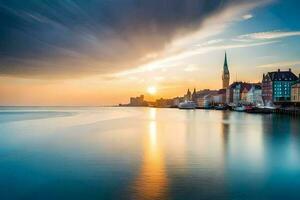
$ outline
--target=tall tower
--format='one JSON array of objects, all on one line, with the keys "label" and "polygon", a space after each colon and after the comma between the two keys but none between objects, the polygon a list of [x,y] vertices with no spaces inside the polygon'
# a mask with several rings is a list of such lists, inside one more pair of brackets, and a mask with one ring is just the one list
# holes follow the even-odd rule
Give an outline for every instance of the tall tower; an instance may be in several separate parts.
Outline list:
[{"label": "tall tower", "polygon": [[227,55],[225,51],[225,59],[223,69],[222,79],[223,83],[223,89],[224,89],[228,88],[230,81],[230,73],[228,67],[227,59]]}]

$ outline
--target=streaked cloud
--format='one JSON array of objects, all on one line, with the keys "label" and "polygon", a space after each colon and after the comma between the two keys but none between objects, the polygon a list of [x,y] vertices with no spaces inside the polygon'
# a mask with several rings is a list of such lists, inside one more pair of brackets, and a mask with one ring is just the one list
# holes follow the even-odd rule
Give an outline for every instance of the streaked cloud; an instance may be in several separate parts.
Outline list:
[{"label": "streaked cloud", "polygon": [[213,39],[215,40],[210,40],[201,44],[201,46],[206,46],[220,43],[224,41],[224,39]]},{"label": "streaked cloud", "polygon": [[[181,66],[184,64],[179,61],[195,56],[204,54],[215,51],[221,50],[225,50],[243,48],[247,48],[268,45],[273,44],[279,42],[277,41],[267,41],[265,42],[247,43],[225,44],[206,46],[202,46],[202,44],[200,44],[188,50],[183,50],[171,56],[171,55],[163,59],[157,60],[153,62],[148,63],[145,65],[143,65],[138,68],[130,70],[127,70],[116,74],[117,77],[127,76],[131,74],[141,73],[154,70],[160,69],[171,68]],[[187,66],[186,71],[192,71]],[[195,68],[191,69],[195,71]]]},{"label": "streaked cloud", "polygon": [[277,68],[275,69],[279,68],[290,67],[300,66],[300,60],[296,61],[291,61],[279,62],[268,64],[255,66],[258,68]]},{"label": "streaked cloud", "polygon": [[199,71],[199,67],[198,66],[194,64],[191,64],[187,66],[184,70],[184,71],[188,72],[192,72]]},{"label": "streaked cloud", "polygon": [[241,39],[248,40],[246,39],[257,40],[265,40],[276,39],[289,37],[296,36],[300,36],[300,31],[272,31],[268,32],[262,32],[247,34],[239,36],[238,40],[239,39]]}]

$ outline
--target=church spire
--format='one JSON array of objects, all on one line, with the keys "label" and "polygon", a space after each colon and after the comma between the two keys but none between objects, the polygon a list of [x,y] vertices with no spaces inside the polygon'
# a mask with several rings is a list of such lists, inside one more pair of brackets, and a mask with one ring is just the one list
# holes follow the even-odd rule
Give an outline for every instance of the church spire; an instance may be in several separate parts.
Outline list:
[{"label": "church spire", "polygon": [[224,73],[229,73],[228,65],[227,60],[227,54],[225,50],[225,56],[224,67],[223,71],[224,69]]},{"label": "church spire", "polygon": [[228,88],[230,81],[230,73],[229,71],[227,59],[227,54],[225,50],[225,57],[223,69],[222,79],[223,83],[223,89],[224,89]]}]

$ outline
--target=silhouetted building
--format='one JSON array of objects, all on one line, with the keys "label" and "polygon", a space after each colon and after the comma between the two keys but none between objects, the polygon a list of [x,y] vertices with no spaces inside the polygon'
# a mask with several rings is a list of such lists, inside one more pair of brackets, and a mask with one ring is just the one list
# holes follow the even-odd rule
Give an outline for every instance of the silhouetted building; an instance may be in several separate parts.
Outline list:
[{"label": "silhouetted building", "polygon": [[184,101],[184,98],[182,97],[177,97],[173,98],[173,107],[178,107],[179,104]]},{"label": "silhouetted building", "polygon": [[194,90],[192,94],[192,101],[196,102],[197,95],[195,87]]},{"label": "silhouetted building", "polygon": [[230,74],[228,66],[227,57],[226,51],[225,53],[225,59],[223,69],[222,79],[223,83],[223,89],[224,89],[228,88],[230,81]]},{"label": "silhouetted building", "polygon": [[164,108],[168,108],[173,106],[173,101],[174,103],[173,99],[165,99],[161,98],[161,99],[156,100],[155,106],[158,107]]},{"label": "silhouetted building", "polygon": [[130,100],[129,106],[148,106],[148,104],[144,99],[144,95],[142,95],[138,97],[131,97]]},{"label": "silhouetted building", "polygon": [[294,82],[298,80],[297,76],[289,69],[289,71],[280,71],[280,69],[277,70],[279,71],[269,72],[268,73],[263,75],[262,88],[262,93],[263,99],[265,104],[282,103],[291,101],[291,86]]},{"label": "silhouetted building", "polygon": [[185,100],[187,101],[191,101],[192,99],[192,95],[189,89],[188,90],[185,96],[184,97]]}]

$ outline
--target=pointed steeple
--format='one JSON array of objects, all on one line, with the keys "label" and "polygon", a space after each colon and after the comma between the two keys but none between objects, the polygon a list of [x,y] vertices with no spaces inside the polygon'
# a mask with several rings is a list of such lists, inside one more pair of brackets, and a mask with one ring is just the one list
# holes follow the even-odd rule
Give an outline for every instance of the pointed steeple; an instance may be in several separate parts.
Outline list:
[{"label": "pointed steeple", "polygon": [[187,95],[190,96],[191,96],[191,93],[189,89],[188,88]]},{"label": "pointed steeple", "polygon": [[192,95],[189,89],[188,90],[186,96],[185,94],[185,99],[189,101],[191,100]]},{"label": "pointed steeple", "polygon": [[225,57],[223,69],[222,79],[223,83],[223,89],[224,89],[228,88],[230,81],[230,73],[229,71],[227,59],[227,54],[225,50]]},{"label": "pointed steeple", "polygon": [[228,65],[227,60],[227,54],[225,50],[225,58],[224,65],[223,69],[224,73],[229,73]]},{"label": "pointed steeple", "polygon": [[192,94],[192,100],[195,101],[196,101],[196,94],[197,96],[196,92],[196,88],[194,88],[194,90]]}]

